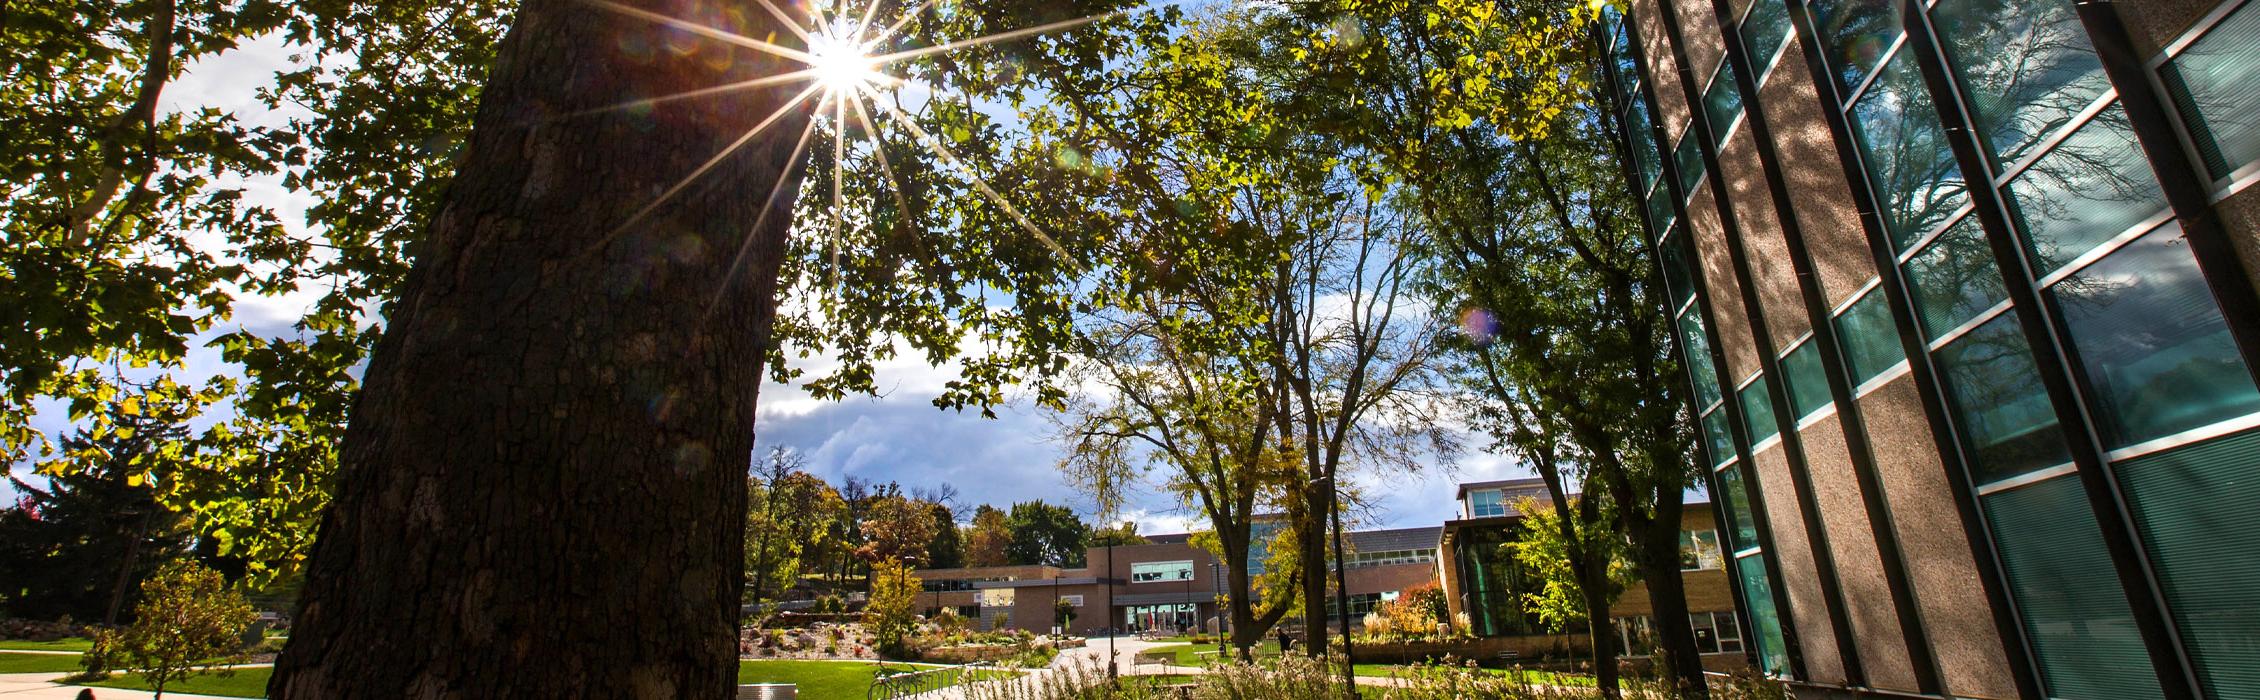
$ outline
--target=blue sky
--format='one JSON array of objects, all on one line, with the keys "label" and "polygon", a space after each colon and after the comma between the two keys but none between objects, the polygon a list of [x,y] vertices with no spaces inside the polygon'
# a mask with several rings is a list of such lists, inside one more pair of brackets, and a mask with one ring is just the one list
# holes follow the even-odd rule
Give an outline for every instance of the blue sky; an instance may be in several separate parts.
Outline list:
[{"label": "blue sky", "polygon": [[[815,401],[793,386],[765,385],[757,428],[758,451],[784,446],[807,455],[812,472],[836,484],[849,476],[901,483],[906,489],[929,488],[945,482],[958,488],[966,512],[973,503],[1007,504],[1036,498],[1068,505],[1093,517],[1093,503],[1063,479],[1057,468],[1062,448],[1050,440],[1051,423],[1024,402],[1002,408],[995,419],[937,409],[930,402],[948,378],[948,370],[900,361],[881,365],[877,384],[886,394],[831,402]],[[1367,526],[1401,527],[1436,524],[1450,515],[1454,483],[1528,474],[1502,458],[1471,448],[1456,465],[1432,464],[1416,474],[1360,474],[1351,482],[1372,499],[1372,508],[1356,516]],[[280,125],[294,114],[268,109],[256,99],[256,90],[286,65],[291,49],[275,39],[262,39],[193,66],[164,93],[163,109],[184,110],[210,106],[230,111],[248,124]],[[248,297],[240,299],[228,331],[239,325],[266,336],[287,334],[310,295],[298,298]],[[1182,531],[1200,516],[1148,486],[1122,514],[1148,533]],[[271,207],[289,223],[297,226],[311,198],[283,189],[278,178],[242,180],[248,202]],[[181,378],[191,380],[230,371],[213,350],[193,345]],[[67,427],[60,406],[44,406],[33,424],[55,437]],[[36,483],[21,463],[10,467],[12,474]],[[0,481],[0,497],[14,500],[13,487]],[[1484,441],[1470,438],[1467,446],[1480,449]]]}]

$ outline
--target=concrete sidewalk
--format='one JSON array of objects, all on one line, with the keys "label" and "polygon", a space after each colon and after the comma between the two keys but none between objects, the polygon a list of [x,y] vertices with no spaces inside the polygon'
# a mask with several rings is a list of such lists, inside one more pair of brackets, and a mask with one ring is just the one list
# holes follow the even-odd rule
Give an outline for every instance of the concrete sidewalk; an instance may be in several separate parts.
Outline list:
[{"label": "concrete sidewalk", "polygon": [[[73,700],[87,687],[60,684],[52,682],[68,674],[58,673],[18,673],[14,674],[0,674],[0,700]],[[155,697],[154,693],[143,691],[103,688],[91,688],[97,700],[144,700]],[[242,700],[234,698],[173,692],[167,692],[165,697],[186,700]]]}]

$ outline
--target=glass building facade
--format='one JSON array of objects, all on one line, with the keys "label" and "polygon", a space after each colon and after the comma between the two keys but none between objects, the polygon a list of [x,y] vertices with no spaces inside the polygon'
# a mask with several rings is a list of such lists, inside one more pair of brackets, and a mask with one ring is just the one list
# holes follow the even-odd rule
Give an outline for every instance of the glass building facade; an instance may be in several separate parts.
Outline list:
[{"label": "glass building facade", "polygon": [[2260,303],[2253,273],[2260,260],[2260,79],[2260,0],[1631,0],[1607,11],[1594,36],[1605,58],[1598,81],[1618,123],[1625,183],[1642,204],[1688,378],[1728,567],[1737,583],[1745,651],[1759,670],[1813,688],[1865,694],[1953,697],[2260,699]]}]

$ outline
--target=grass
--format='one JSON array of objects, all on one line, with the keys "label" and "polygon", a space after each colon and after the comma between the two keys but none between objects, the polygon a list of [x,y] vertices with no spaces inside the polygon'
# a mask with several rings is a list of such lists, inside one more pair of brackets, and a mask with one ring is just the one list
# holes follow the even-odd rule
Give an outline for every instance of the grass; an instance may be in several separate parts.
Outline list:
[{"label": "grass", "polygon": [[90,639],[82,637],[69,637],[53,641],[11,640],[0,640],[0,650],[74,651],[85,651],[89,649],[92,643]]},{"label": "grass", "polygon": [[[1595,679],[1588,675],[1556,672],[1534,669],[1509,669],[1477,668],[1478,672],[1488,675],[1509,676],[1519,672],[1530,684],[1541,685],[1590,687],[1595,685]],[[1371,664],[1357,664],[1354,668],[1355,675],[1363,677],[1386,677],[1406,674],[1422,667],[1417,665]]]},{"label": "grass", "polygon": [[[819,698],[863,697],[882,666],[877,663],[848,661],[785,660],[740,660],[738,679],[739,684],[764,683],[795,683],[800,697]],[[988,671],[976,675],[982,679],[1008,677],[1016,672]],[[901,669],[906,664],[889,664],[891,668]]]},{"label": "grass", "polygon": [[47,654],[0,653],[0,673],[30,673],[75,672],[80,670],[80,657],[75,655]]},{"label": "grass", "polygon": [[[1176,659],[1172,665],[1187,666],[1203,666],[1219,657],[1214,654],[1203,656],[1198,652],[1215,652],[1218,647],[1214,644],[1178,644],[1149,648],[1144,653],[1172,653]],[[1278,656],[1280,652],[1276,639],[1259,643],[1252,652],[1258,659]]]},{"label": "grass", "polygon": [[[169,693],[174,692],[244,698],[264,698],[272,667],[247,667],[203,673],[189,678],[169,682],[165,690]],[[153,689],[138,673],[121,673],[102,680],[80,683],[88,686],[148,691]]]}]

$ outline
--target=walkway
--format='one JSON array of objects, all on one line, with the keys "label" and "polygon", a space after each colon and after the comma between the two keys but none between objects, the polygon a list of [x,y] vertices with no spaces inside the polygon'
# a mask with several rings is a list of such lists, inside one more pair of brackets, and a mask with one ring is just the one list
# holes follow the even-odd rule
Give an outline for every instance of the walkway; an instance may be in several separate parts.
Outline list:
[{"label": "walkway", "polygon": [[[56,684],[51,681],[68,674],[60,673],[16,673],[12,674],[0,674],[0,700],[73,700],[84,687]],[[102,688],[93,688],[95,697],[99,700],[144,700],[155,697],[153,693],[142,691]],[[164,696],[169,699],[178,698],[182,700],[241,700],[214,696],[169,692]]]}]

